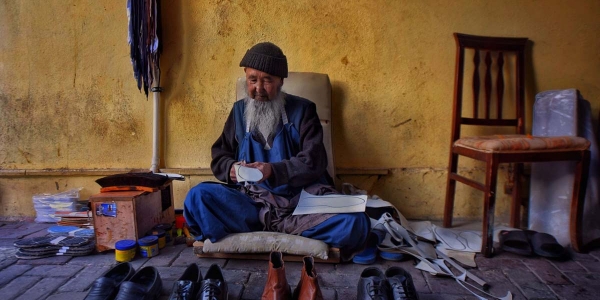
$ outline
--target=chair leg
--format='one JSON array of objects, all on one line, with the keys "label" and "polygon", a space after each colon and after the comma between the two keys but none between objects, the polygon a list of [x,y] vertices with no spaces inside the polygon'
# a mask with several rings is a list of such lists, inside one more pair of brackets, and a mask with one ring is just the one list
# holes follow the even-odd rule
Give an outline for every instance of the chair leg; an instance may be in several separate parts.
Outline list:
[{"label": "chair leg", "polygon": [[514,184],[512,192],[512,199],[510,219],[510,223],[511,227],[516,228],[520,228],[521,222],[521,205],[522,207],[521,198],[521,176],[523,172],[523,163],[515,163],[513,175],[513,184]]},{"label": "chair leg", "polygon": [[582,159],[577,162],[575,173],[571,204],[570,221],[570,233],[571,245],[576,252],[585,252],[583,241],[583,235],[582,231],[583,221],[583,213],[585,202],[588,179],[590,155],[590,150],[585,150],[582,155]]},{"label": "chair leg", "polygon": [[458,155],[451,152],[453,151],[451,150],[448,169],[447,182],[446,195],[444,211],[443,223],[443,227],[451,227],[453,219],[453,211],[455,196],[456,184],[456,180],[450,178],[452,174],[457,172]]},{"label": "chair leg", "polygon": [[483,218],[482,241],[482,252],[485,257],[491,257],[493,252],[493,234],[496,191],[497,178],[498,164],[497,159],[492,153],[486,163],[486,184],[484,194],[484,213]]}]

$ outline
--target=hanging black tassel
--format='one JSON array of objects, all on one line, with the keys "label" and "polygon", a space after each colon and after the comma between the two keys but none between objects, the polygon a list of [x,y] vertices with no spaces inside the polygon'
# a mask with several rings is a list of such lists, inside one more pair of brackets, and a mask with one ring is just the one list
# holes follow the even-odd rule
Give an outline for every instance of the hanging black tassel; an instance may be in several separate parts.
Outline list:
[{"label": "hanging black tassel", "polygon": [[160,87],[160,67],[159,63],[160,53],[162,49],[161,40],[161,25],[160,0],[127,0],[127,8],[129,23],[129,31],[128,40],[130,47],[130,53],[134,76],[139,90],[143,90],[148,97],[148,90],[152,88],[154,83],[156,87]]}]

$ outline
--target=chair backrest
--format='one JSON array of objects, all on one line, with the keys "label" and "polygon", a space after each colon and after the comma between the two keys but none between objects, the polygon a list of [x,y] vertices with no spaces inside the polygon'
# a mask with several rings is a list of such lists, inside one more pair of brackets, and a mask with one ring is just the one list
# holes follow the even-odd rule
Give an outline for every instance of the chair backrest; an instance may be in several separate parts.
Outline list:
[{"label": "chair backrest", "polygon": [[[525,49],[528,38],[488,37],[454,33],[457,48],[456,59],[453,115],[452,142],[460,138],[460,125],[509,126],[515,126],[517,134],[524,134],[525,121],[524,116],[524,83]],[[465,55],[465,49],[471,49],[473,53],[472,93],[473,97],[471,116],[463,116],[463,87],[465,83],[464,76],[466,60]],[[514,105],[515,114],[509,118],[503,118],[503,109],[507,104]],[[505,94],[505,86],[514,89],[514,98]],[[505,98],[514,99],[514,103],[509,104]],[[483,85],[483,97],[480,97],[482,83]],[[483,72],[483,81],[480,76]]]},{"label": "chair backrest", "polygon": [[[328,165],[327,170],[330,176],[336,181],[335,170],[332,142],[331,103],[331,84],[327,74],[304,72],[289,72],[288,77],[284,79],[283,91],[287,93],[302,97],[310,100],[316,104],[317,111],[323,128],[323,142],[325,146],[328,158]],[[246,86],[245,77],[241,77],[237,79],[236,94],[237,99],[242,99],[246,94],[245,90]]]}]

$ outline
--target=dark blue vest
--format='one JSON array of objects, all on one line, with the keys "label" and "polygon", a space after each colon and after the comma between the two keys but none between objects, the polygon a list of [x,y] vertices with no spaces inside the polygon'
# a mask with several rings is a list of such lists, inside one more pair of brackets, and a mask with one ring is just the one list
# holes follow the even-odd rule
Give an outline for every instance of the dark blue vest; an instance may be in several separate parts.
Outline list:
[{"label": "dark blue vest", "polygon": [[[244,116],[245,104],[244,100],[237,101],[234,105],[234,111],[236,138],[238,142],[237,157],[238,162],[244,160],[248,163],[255,162],[279,162],[283,160],[288,160],[297,155],[300,150],[300,135],[297,129],[300,125],[302,118],[302,113],[306,111],[306,107],[312,103],[308,100],[292,95],[286,95],[286,99],[285,110],[282,114],[282,125],[273,140],[273,144],[270,150],[264,149],[263,145],[252,137],[252,133],[247,130],[246,125],[246,121]],[[301,192],[302,187],[292,187],[287,184],[275,187],[270,186],[269,181],[265,181],[259,184],[259,185],[275,194],[291,197]],[[327,182],[323,175],[320,181]]]}]

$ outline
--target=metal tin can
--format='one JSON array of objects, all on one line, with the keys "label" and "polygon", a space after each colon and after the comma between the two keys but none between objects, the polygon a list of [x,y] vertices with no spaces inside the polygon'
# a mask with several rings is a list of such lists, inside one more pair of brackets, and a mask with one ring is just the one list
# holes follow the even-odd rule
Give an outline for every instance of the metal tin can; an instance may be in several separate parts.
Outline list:
[{"label": "metal tin can", "polygon": [[147,236],[156,236],[158,239],[158,248],[161,249],[165,247],[166,245],[166,234],[165,230],[161,229],[156,229],[156,228],[147,233]]},{"label": "metal tin can", "polygon": [[142,238],[138,239],[138,242],[140,250],[140,254],[144,257],[150,258],[159,254],[158,239],[158,237],[154,236],[147,236]]},{"label": "metal tin can", "polygon": [[164,224],[159,224],[157,225],[153,228],[154,230],[159,229],[161,229],[165,231],[165,233],[166,243],[170,243],[173,239],[173,233],[172,231],[173,225],[168,223],[162,223]]},{"label": "metal tin can", "polygon": [[120,240],[115,243],[115,260],[119,262],[128,262],[132,260],[135,256],[137,243],[133,240]]}]

